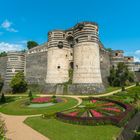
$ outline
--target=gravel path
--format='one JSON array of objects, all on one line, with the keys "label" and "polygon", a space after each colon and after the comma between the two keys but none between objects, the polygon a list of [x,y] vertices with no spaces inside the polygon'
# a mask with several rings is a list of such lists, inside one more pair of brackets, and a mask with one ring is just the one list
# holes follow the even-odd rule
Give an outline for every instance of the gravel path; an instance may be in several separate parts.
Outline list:
[{"label": "gravel path", "polygon": [[36,131],[34,130],[30,127],[23,123],[24,120],[28,117],[30,116],[15,116],[7,115],[0,113],[0,114],[4,120],[6,125],[7,130],[6,134],[6,138],[7,136],[8,140],[50,140],[44,136]]}]

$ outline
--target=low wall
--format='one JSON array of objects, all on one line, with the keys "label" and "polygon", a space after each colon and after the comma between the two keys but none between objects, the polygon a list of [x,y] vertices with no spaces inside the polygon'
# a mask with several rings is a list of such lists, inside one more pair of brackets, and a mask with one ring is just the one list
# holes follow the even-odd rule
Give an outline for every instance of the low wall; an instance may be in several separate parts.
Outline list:
[{"label": "low wall", "polygon": [[126,126],[124,128],[119,136],[116,140],[132,140],[135,136],[134,130],[135,131],[136,129],[137,131],[140,126],[140,112],[136,114],[132,119],[133,120],[130,120]]}]

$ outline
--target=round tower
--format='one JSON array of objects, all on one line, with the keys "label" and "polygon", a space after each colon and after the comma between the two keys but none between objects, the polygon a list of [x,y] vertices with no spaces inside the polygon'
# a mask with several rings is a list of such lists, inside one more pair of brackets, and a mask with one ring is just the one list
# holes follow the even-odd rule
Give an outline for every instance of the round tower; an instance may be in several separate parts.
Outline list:
[{"label": "round tower", "polygon": [[46,83],[51,84],[63,83],[68,81],[69,79],[68,68],[69,70],[69,46],[67,40],[65,38],[65,32],[60,30],[54,30],[56,31],[49,32],[48,37],[48,44],[47,61],[47,70]]},{"label": "round tower", "polygon": [[[83,22],[77,24],[74,29],[74,38],[75,42],[74,49],[74,65],[73,80],[73,84],[79,84],[83,86],[86,85],[86,87],[90,86],[90,87],[94,87],[95,92],[97,88],[102,89],[103,89],[101,74],[100,67],[99,43],[98,34],[98,26],[96,23],[92,22]],[[92,90],[89,92],[93,92],[94,91],[90,88]],[[89,91],[86,89],[88,94]],[[81,86],[80,88],[82,88]]]}]

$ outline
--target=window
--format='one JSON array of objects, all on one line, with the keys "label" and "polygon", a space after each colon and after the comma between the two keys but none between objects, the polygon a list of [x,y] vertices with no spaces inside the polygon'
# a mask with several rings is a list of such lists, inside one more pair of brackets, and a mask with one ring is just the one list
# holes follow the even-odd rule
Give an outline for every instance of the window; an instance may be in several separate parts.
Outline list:
[{"label": "window", "polygon": [[70,68],[73,69],[74,63],[72,62],[70,62]]},{"label": "window", "polygon": [[62,49],[63,47],[63,43],[64,42],[60,41],[58,43],[58,48]]},{"label": "window", "polygon": [[77,44],[78,42],[78,38],[74,41],[76,41]]},{"label": "window", "polygon": [[58,69],[60,69],[60,66],[57,66]]},{"label": "window", "polygon": [[71,56],[73,56],[73,53],[70,53]]}]

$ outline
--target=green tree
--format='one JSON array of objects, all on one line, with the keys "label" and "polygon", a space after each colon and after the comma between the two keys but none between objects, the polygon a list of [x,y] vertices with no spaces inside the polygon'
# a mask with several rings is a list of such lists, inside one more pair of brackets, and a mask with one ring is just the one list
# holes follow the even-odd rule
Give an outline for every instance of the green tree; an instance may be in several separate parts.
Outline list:
[{"label": "green tree", "polygon": [[33,96],[31,90],[28,90],[28,96],[30,100],[30,102],[33,98]]},{"label": "green tree", "polygon": [[30,49],[35,47],[38,46],[38,43],[34,41],[28,41],[27,44],[27,48]]},{"label": "green tree", "polygon": [[134,73],[133,73],[129,71],[127,65],[126,67],[125,63],[121,63],[123,62],[119,63],[118,62],[117,68],[112,67],[110,71],[110,75],[108,79],[109,82],[111,86],[118,86],[122,87],[122,90],[125,90],[124,86],[125,86],[127,81],[132,82],[134,82]]},{"label": "green tree", "polygon": [[4,51],[0,53],[0,57],[7,56],[7,53]]},{"label": "green tree", "polygon": [[3,87],[4,83],[4,82],[0,74],[0,93]]},{"label": "green tree", "polygon": [[21,72],[18,72],[13,78],[10,83],[10,87],[12,88],[12,92],[15,93],[22,93],[26,91],[27,89],[27,82],[25,80],[24,74],[21,70]]},{"label": "green tree", "polygon": [[5,94],[3,93],[2,92],[0,102],[3,103],[7,102],[6,101]]}]

